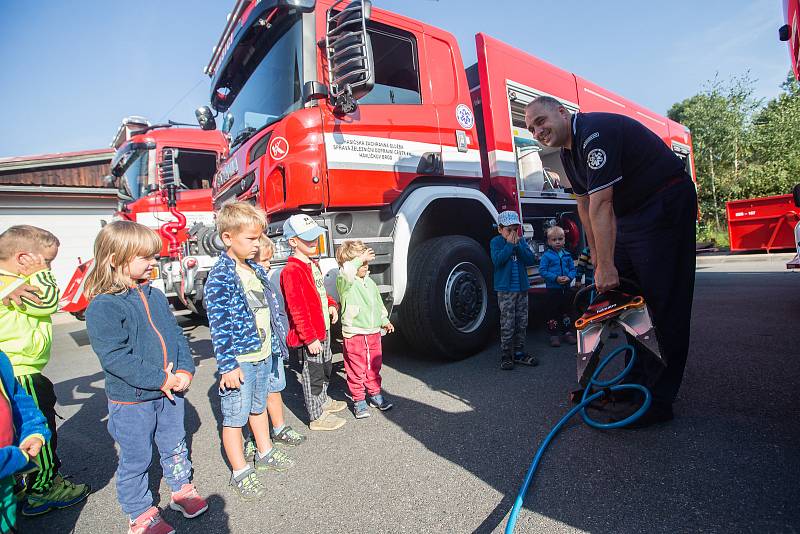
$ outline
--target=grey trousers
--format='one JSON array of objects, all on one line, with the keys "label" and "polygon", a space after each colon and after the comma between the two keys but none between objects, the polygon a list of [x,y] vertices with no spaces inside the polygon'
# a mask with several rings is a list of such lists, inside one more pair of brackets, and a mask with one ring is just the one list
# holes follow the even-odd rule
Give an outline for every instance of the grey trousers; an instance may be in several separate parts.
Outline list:
[{"label": "grey trousers", "polygon": [[497,291],[500,314],[501,340],[501,352],[503,357],[512,357],[514,353],[524,352],[524,347],[528,322],[528,292],[513,292]]}]

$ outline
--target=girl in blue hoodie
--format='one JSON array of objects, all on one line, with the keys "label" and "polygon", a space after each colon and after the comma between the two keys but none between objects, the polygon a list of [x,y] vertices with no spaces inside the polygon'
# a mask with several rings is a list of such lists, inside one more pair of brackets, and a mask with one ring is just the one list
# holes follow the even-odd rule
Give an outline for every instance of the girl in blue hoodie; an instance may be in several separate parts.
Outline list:
[{"label": "girl in blue hoodie", "polygon": [[131,221],[116,221],[103,227],[94,242],[95,264],[86,281],[85,292],[90,301],[86,314],[86,325],[92,347],[98,356],[105,375],[105,389],[108,399],[108,430],[120,449],[116,479],[117,496],[123,510],[129,517],[129,533],[135,534],[175,532],[162,518],[149,490],[148,476],[154,440],[159,450],[164,476],[172,490],[170,508],[179,511],[187,518],[196,517],[207,509],[206,501],[200,497],[190,479],[192,471],[184,430],[184,397],[193,377],[194,365],[188,344],[170,309],[165,295],[148,283],[163,242],[152,229]]}]

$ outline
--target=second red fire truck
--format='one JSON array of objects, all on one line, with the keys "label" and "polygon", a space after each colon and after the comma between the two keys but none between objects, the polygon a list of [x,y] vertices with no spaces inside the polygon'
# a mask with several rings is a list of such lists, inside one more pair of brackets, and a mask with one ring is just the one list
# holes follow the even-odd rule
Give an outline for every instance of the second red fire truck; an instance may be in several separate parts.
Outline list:
[{"label": "second red fire truck", "polygon": [[[496,306],[491,287],[491,265],[487,251],[498,212],[509,209],[522,213],[524,236],[537,254],[544,250],[546,229],[556,223],[566,228],[571,249],[576,252],[582,241],[575,203],[557,151],[538,145],[524,126],[524,106],[538,95],[553,95],[572,111],[608,111],[629,115],[656,132],[684,161],[693,176],[691,133],[685,127],[581,78],[479,32],[476,37],[477,63],[465,69],[457,42],[449,32],[390,12],[372,8],[368,1],[296,0],[238,0],[207,68],[211,81],[211,106],[198,109],[198,119],[204,128],[220,127],[230,140],[230,156],[222,163],[213,181],[214,207],[236,199],[256,203],[270,214],[269,235],[277,241],[276,265],[290,253],[281,235],[283,221],[293,213],[308,213],[326,228],[322,246],[322,264],[335,276],[334,248],[346,239],[361,239],[378,255],[370,268],[389,308],[397,308],[405,336],[421,352],[454,359],[479,351],[496,327]],[[535,285],[542,282],[535,267],[528,272]]]},{"label": "second red fire truck", "polygon": [[[163,243],[158,266],[153,272],[153,284],[164,292],[176,309],[188,309],[202,315],[203,280],[222,247],[209,227],[213,222],[210,184],[219,162],[227,149],[227,142],[221,132],[182,127],[171,123],[152,125],[143,117],[129,117],[124,119],[111,144],[115,150],[108,182],[118,188],[119,206],[115,218],[133,220],[160,232]],[[83,282],[94,261],[89,260],[78,267],[62,296],[61,309],[81,318],[88,304],[83,293]]]}]

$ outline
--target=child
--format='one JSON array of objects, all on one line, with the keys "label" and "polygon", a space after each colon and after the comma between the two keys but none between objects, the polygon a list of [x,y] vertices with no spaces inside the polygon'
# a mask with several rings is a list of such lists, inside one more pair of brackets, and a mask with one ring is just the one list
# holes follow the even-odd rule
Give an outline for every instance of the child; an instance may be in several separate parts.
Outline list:
[{"label": "child", "polygon": [[371,405],[383,411],[390,409],[393,405],[382,397],[380,371],[382,364],[381,333],[382,328],[387,333],[394,332],[394,327],[390,321],[377,286],[369,276],[368,263],[376,258],[374,252],[360,241],[354,240],[347,240],[337,249],[336,258],[340,268],[337,280],[337,288],[341,305],[341,314],[343,341],[343,354],[348,386],[354,405],[354,416],[359,419],[370,416],[365,398],[365,387]]},{"label": "child", "polygon": [[283,234],[292,250],[292,255],[281,273],[280,283],[286,305],[289,321],[288,346],[297,348],[302,362],[303,392],[310,421],[309,426],[312,431],[333,431],[345,425],[344,419],[333,414],[346,408],[346,403],[328,397],[327,391],[332,371],[332,356],[330,348],[330,324],[338,321],[338,313],[335,301],[328,296],[324,284],[324,277],[317,263],[310,257],[317,254],[318,241],[323,231],[310,216],[297,214],[290,217],[283,225]]},{"label": "child", "polygon": [[[255,471],[285,471],[295,464],[287,454],[274,447],[269,432],[268,411],[273,414],[273,421],[283,427],[282,404],[274,404],[271,411],[268,406],[268,395],[282,390],[285,384],[282,361],[288,354],[285,342],[286,337],[276,296],[264,269],[252,260],[259,252],[259,242],[267,223],[265,213],[246,202],[227,203],[217,215],[217,229],[227,249],[210,271],[205,289],[205,300],[220,379],[219,393],[223,418],[222,439],[224,451],[232,469],[230,484],[244,501],[259,499],[265,495],[265,489]],[[256,442],[253,467],[246,460],[242,446],[243,428],[247,424]],[[302,442],[302,437],[287,427],[274,438],[293,445]]]},{"label": "child", "polygon": [[6,353],[13,367],[15,376],[25,390],[35,401],[47,420],[52,438],[44,445],[40,458],[40,470],[29,478],[26,497],[21,513],[27,516],[40,515],[56,509],[72,506],[84,500],[90,492],[90,486],[83,484],[73,484],[59,474],[61,462],[57,455],[56,414],[55,410],[56,398],[53,384],[42,373],[50,358],[52,339],[51,315],[58,310],[59,291],[51,269],[51,263],[56,258],[60,242],[50,231],[27,225],[11,226],[0,235],[0,275],[4,280],[4,294],[22,281],[39,289],[38,301],[23,299],[24,306],[12,304],[0,308],[0,349]]},{"label": "child", "polygon": [[548,248],[541,257],[539,269],[540,275],[545,279],[547,291],[547,317],[546,326],[550,336],[550,346],[555,347],[560,347],[559,331],[563,336],[565,341],[570,344],[576,344],[576,339],[571,330],[572,322],[570,317],[571,293],[569,289],[570,285],[577,275],[572,257],[568,251],[564,250],[565,234],[562,228],[558,226],[551,226],[546,232]]},{"label": "child", "polygon": [[32,397],[27,394],[14,377],[13,368],[5,353],[0,350],[0,534],[15,532],[17,504],[13,489],[15,484],[14,474],[39,468],[34,461],[50,437],[46,419],[36,405]]},{"label": "child", "polygon": [[[268,387],[267,408],[269,419],[272,424],[272,438],[275,443],[291,446],[301,445],[307,438],[285,423],[281,392],[286,386],[284,364],[277,357],[272,362]],[[270,260],[274,254],[275,246],[271,239],[263,233],[259,240],[259,252],[254,258],[255,262],[267,271],[271,268]],[[245,441],[244,454],[247,461],[254,461],[257,446],[251,434]],[[270,283],[270,290],[276,299],[278,299]],[[285,315],[281,313],[281,323],[285,321]]]},{"label": "child", "polygon": [[267,235],[262,233],[261,237],[259,239],[259,251],[254,260],[257,263],[263,267],[268,272],[271,268],[271,263],[270,263],[275,251],[275,247],[274,243]]},{"label": "child", "polygon": [[190,385],[195,367],[188,344],[170,309],[165,295],[148,283],[162,245],[161,238],[152,230],[135,222],[119,220],[106,225],[97,235],[94,245],[94,266],[85,281],[85,293],[90,302],[86,312],[86,326],[91,345],[98,357],[105,376],[105,390],[108,400],[108,431],[119,447],[119,463],[116,473],[117,497],[124,513],[129,516],[129,534],[169,533],[175,531],[161,517],[149,489],[148,478],[153,440],[157,445],[164,477],[171,488],[170,508],[179,511],[187,518],[197,517],[207,509],[207,504],[190,481],[192,469],[185,437],[184,419],[185,403],[183,395]]},{"label": "child", "polygon": [[501,336],[501,370],[512,370],[515,362],[525,365],[534,366],[539,363],[535,357],[526,353],[524,349],[528,319],[528,296],[529,284],[527,267],[535,264],[535,257],[528,245],[518,234],[521,224],[518,213],[512,211],[504,211],[498,215],[498,235],[493,238],[490,243],[491,258],[494,265],[494,288],[497,293],[500,312]]}]

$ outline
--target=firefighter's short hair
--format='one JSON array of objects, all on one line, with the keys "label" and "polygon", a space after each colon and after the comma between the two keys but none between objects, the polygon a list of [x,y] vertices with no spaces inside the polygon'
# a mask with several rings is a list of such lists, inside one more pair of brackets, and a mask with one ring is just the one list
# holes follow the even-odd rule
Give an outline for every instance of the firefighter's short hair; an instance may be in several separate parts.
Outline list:
[{"label": "firefighter's short hair", "polygon": [[338,248],[335,255],[337,262],[341,267],[348,261],[355,259],[367,250],[367,246],[360,240],[345,240]]},{"label": "firefighter's short hair", "polygon": [[557,99],[551,96],[546,95],[542,95],[537,97],[533,100],[526,106],[526,110],[532,107],[537,105],[542,106],[549,109],[556,109],[564,105]]},{"label": "firefighter's short hair", "polygon": [[44,229],[29,225],[15,225],[4,231],[0,236],[0,260],[7,260],[17,253],[22,252],[42,253],[44,250],[53,246],[60,247],[60,242],[56,236],[50,232]]},{"label": "firefighter's short hair", "polygon": [[216,222],[219,234],[227,232],[232,234],[240,232],[246,228],[258,227],[263,231],[267,225],[267,217],[265,212],[249,203],[245,202],[233,202],[224,205],[217,215]]}]

